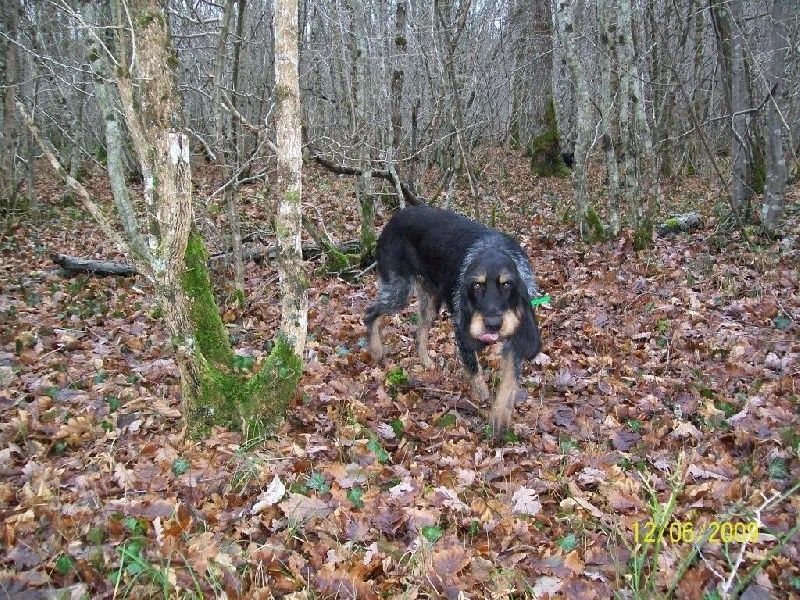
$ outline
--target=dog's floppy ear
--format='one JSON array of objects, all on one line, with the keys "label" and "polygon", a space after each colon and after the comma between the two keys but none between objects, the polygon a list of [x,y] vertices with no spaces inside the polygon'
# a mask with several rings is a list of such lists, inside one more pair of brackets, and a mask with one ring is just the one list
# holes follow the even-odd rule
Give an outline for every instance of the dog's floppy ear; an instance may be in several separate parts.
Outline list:
[{"label": "dog's floppy ear", "polygon": [[532,359],[541,351],[541,343],[539,330],[534,311],[529,302],[521,309],[521,323],[519,328],[511,340],[512,346],[516,355],[525,359]]},{"label": "dog's floppy ear", "polygon": [[522,359],[532,359],[540,352],[541,348],[540,334],[536,318],[534,309],[531,303],[531,299],[525,284],[524,276],[518,289],[518,297],[520,305],[516,308],[520,319],[520,325],[516,333],[510,341],[515,355]]}]

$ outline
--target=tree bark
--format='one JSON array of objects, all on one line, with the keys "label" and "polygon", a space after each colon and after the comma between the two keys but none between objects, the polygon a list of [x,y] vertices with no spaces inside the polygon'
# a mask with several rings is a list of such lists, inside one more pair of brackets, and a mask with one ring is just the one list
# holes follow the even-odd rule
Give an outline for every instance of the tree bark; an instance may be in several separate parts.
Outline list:
[{"label": "tree bark", "polygon": [[278,266],[281,289],[281,333],[292,348],[297,357],[302,357],[306,341],[308,304],[307,294],[308,280],[302,260],[301,238],[302,222],[302,167],[299,84],[298,67],[298,0],[276,0],[275,11],[276,44],[275,64],[276,136],[278,151],[277,184],[279,199],[276,221],[276,238],[278,253]]},{"label": "tree bark", "polygon": [[789,34],[788,19],[790,0],[773,0],[771,43],[771,56],[769,80],[770,94],[766,109],[766,145],[767,161],[766,186],[761,211],[761,221],[763,229],[770,235],[774,235],[783,209],[788,173],[783,138],[786,126],[783,102],[785,58],[789,47]]},{"label": "tree bark", "polygon": [[749,127],[749,112],[751,108],[749,80],[745,60],[744,37],[742,18],[742,0],[726,0],[726,2],[712,2],[709,6],[716,31],[719,50],[719,57],[726,83],[726,92],[725,96],[730,115],[731,153],[732,164],[731,175],[731,204],[738,217],[748,217],[752,189],[750,185],[752,177],[752,160]]},{"label": "tree bark", "polygon": [[617,19],[616,0],[598,0],[601,78],[600,104],[602,130],[601,145],[604,154],[608,186],[609,208],[609,227],[611,236],[615,237],[620,234],[623,210],[620,204],[620,181],[618,151],[620,134],[617,118],[615,120],[617,94],[619,89],[617,72],[612,68],[612,57],[616,55],[616,42],[618,26]]},{"label": "tree bark", "polygon": [[590,105],[589,92],[580,53],[580,38],[576,25],[574,0],[558,0],[556,18],[564,44],[567,64],[572,76],[577,97],[576,140],[574,152],[573,185],[575,195],[574,199],[581,237],[592,240],[602,237],[602,227],[598,229],[590,217],[590,207],[587,190],[587,157],[592,129],[590,118]]},{"label": "tree bark", "polygon": [[19,64],[17,48],[17,33],[19,22],[19,5],[18,0],[2,0],[2,13],[4,22],[5,35],[2,46],[3,55],[2,68],[0,74],[0,93],[3,103],[3,123],[2,146],[0,146],[0,203],[10,206],[16,196],[17,188],[17,177],[15,165],[15,158],[17,151],[18,125],[17,127],[15,105],[17,97],[17,85],[19,77]]},{"label": "tree bark", "polygon": [[634,44],[633,25],[634,21],[633,8],[630,0],[618,0],[618,62],[621,73],[620,98],[620,105],[626,116],[624,127],[621,118],[620,128],[624,141],[625,185],[624,190],[628,207],[628,213],[634,232],[634,248],[638,250],[650,246],[652,242],[653,222],[658,191],[657,172],[651,133],[645,110],[645,101],[642,80],[638,66]]}]

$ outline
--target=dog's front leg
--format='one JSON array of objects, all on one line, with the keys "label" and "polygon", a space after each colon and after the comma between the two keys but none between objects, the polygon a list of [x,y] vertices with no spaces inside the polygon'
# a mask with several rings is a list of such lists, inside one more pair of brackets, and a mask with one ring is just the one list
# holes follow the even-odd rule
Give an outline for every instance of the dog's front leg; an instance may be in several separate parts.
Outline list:
[{"label": "dog's front leg", "polygon": [[515,402],[519,387],[518,383],[520,367],[519,361],[515,359],[514,351],[507,350],[503,352],[501,375],[501,379],[492,408],[490,423],[494,435],[502,434],[508,430],[510,426]]},{"label": "dog's front leg", "polygon": [[480,369],[475,351],[465,348],[459,342],[459,350],[466,376],[469,378],[471,387],[470,394],[472,400],[476,403],[481,403],[489,399],[489,390]]},{"label": "dog's front leg", "polygon": [[383,359],[385,353],[382,341],[380,326],[381,326],[382,315],[379,314],[367,321],[367,329],[369,340],[369,350],[372,360],[377,363]]}]

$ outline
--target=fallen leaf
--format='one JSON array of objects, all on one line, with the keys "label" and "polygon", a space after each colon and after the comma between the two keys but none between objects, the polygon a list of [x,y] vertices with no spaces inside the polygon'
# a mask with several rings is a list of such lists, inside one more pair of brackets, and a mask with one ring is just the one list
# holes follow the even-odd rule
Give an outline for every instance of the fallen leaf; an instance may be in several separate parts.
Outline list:
[{"label": "fallen leaf", "polygon": [[538,498],[538,493],[534,490],[522,487],[515,491],[512,497],[512,513],[517,514],[525,514],[531,516],[535,516],[541,511],[542,505]]},{"label": "fallen leaf", "polygon": [[279,477],[275,476],[265,491],[261,493],[251,509],[249,514],[258,514],[266,508],[275,504],[283,498],[286,492],[285,486]]}]

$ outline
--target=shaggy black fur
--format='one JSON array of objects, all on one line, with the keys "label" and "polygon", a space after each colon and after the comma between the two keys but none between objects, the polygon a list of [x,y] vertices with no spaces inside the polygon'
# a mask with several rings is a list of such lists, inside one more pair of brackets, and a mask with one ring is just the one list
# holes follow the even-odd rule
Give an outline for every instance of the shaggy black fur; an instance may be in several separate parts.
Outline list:
[{"label": "shaggy black fur", "polygon": [[476,351],[496,342],[504,343],[501,380],[492,409],[491,424],[495,434],[508,430],[517,392],[522,359],[534,358],[540,350],[540,335],[531,300],[539,294],[528,258],[516,240],[509,236],[470,220],[453,212],[427,206],[414,206],[400,211],[388,222],[379,238],[377,248],[379,292],[376,302],[367,309],[365,321],[370,339],[370,352],[375,360],[380,360],[384,354],[380,331],[381,316],[397,313],[407,305],[412,288],[416,288],[419,301],[419,325],[416,336],[417,351],[424,365],[431,366],[432,362],[427,352],[428,332],[442,305],[446,304],[453,320],[456,340],[465,370],[472,380],[473,395],[478,399],[488,398],[488,388],[479,370]]}]

